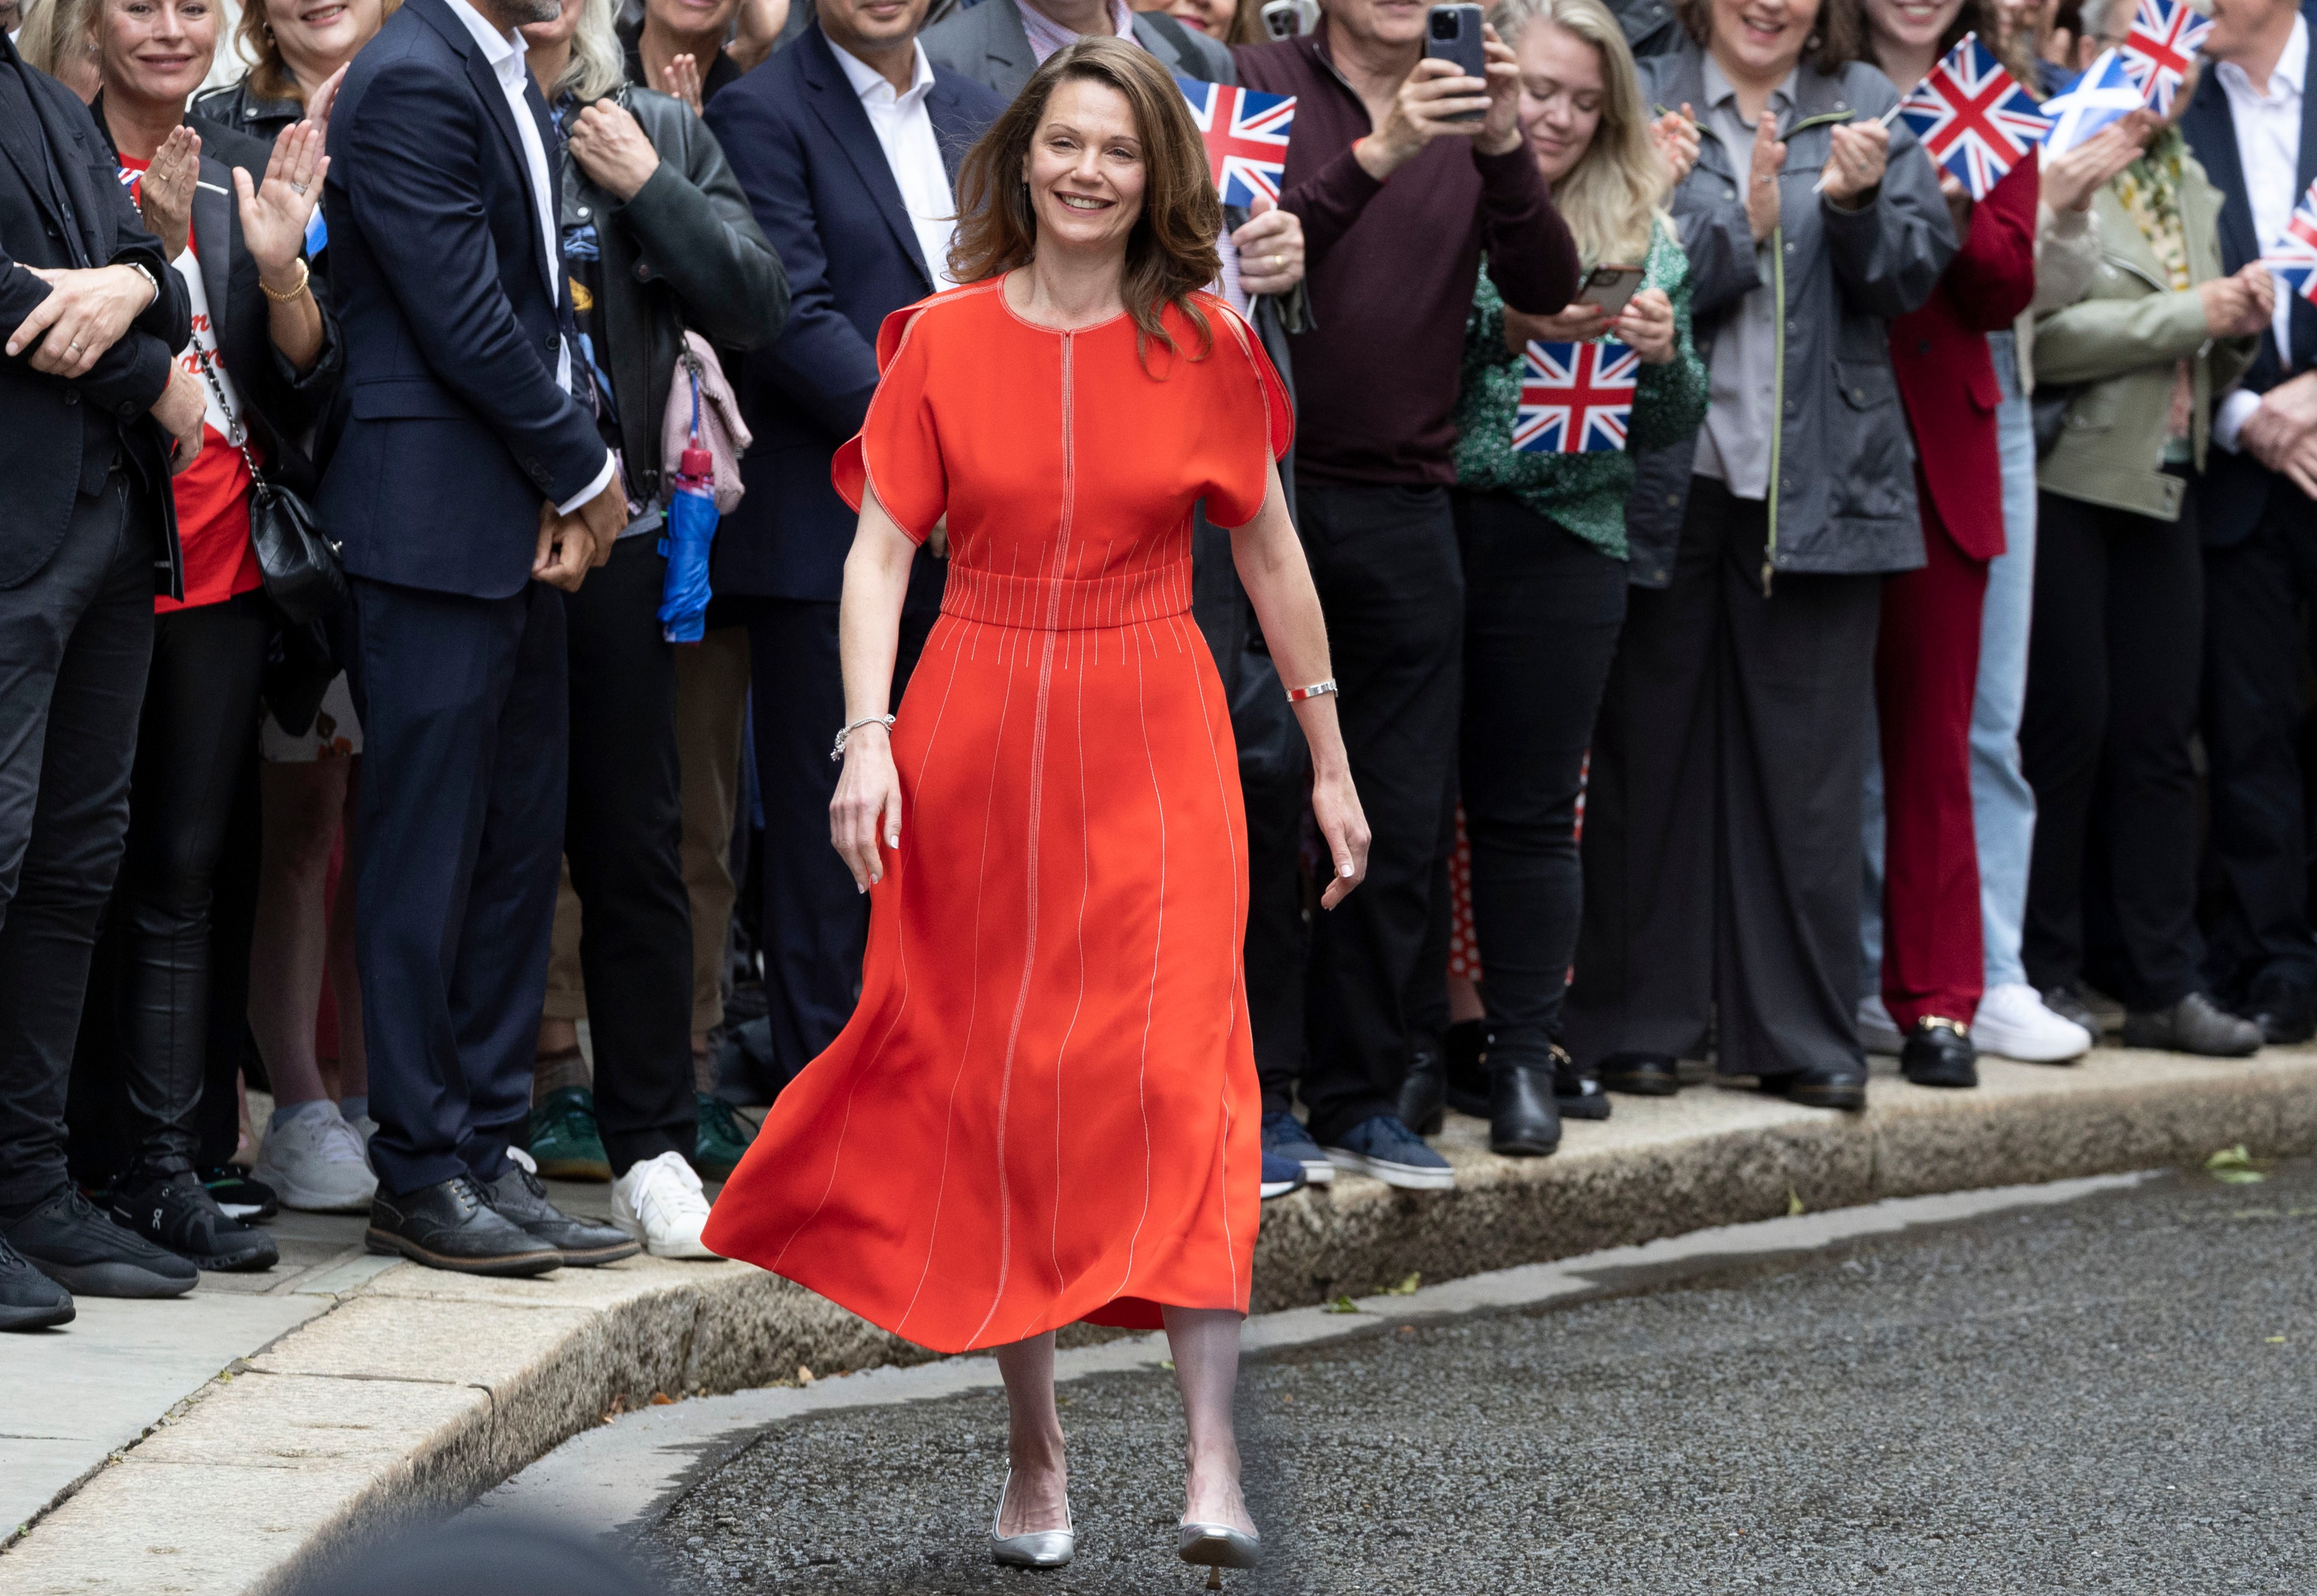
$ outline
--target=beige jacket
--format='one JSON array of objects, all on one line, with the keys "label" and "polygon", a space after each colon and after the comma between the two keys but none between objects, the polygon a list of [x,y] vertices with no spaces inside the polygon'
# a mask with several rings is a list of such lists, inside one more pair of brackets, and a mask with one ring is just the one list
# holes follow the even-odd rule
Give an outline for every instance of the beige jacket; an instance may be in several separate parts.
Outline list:
[{"label": "beige jacket", "polygon": [[2097,213],[2091,211],[2058,212],[2047,205],[2039,205],[2035,252],[2036,280],[2035,295],[2028,308],[2020,314],[2015,325],[2015,346],[2022,393],[2032,395],[2035,390],[2034,345],[2036,315],[2074,304],[2089,288],[2100,263],[2100,235]]},{"label": "beige jacket", "polygon": [[2171,522],[2179,517],[2184,482],[2161,470],[2176,363],[2189,358],[2194,385],[2191,440],[2195,469],[2205,467],[2214,394],[2223,390],[2250,364],[2259,345],[2255,338],[2214,340],[2206,333],[2203,302],[2196,285],[2222,275],[2217,225],[2223,197],[2193,157],[2185,157],[2180,206],[2191,276],[2190,288],[2175,292],[2145,237],[2108,185],[2094,200],[2102,246],[2100,265],[2083,298],[2037,318],[2035,362],[2038,381],[2082,386],[2067,410],[2061,438],[2038,467],[2038,487],[2060,495]]}]

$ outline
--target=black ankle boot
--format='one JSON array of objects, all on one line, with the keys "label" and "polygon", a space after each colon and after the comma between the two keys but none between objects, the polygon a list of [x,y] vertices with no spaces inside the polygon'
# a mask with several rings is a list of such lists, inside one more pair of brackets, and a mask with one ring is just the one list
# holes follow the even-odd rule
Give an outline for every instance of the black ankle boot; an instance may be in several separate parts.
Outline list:
[{"label": "black ankle boot", "polygon": [[1428,1047],[1414,1052],[1399,1095],[1397,1118],[1419,1136],[1437,1135],[1445,1121],[1445,1085],[1444,1060],[1439,1051]]},{"label": "black ankle boot", "polygon": [[1553,1071],[1550,1068],[1507,1067],[1495,1071],[1491,1080],[1490,1150],[1500,1155],[1516,1157],[1542,1157],[1555,1151],[1561,1138],[1561,1118],[1555,1102]]}]

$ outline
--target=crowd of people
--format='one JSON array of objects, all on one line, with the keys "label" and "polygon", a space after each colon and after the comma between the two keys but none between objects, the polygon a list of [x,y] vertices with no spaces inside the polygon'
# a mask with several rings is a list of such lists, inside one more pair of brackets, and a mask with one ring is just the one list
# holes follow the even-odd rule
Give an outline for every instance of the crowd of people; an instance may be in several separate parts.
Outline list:
[{"label": "crowd of people", "polygon": [[[1549,1155],[1567,1119],[1682,1089],[1694,1061],[1807,1107],[1862,1108],[1874,1052],[1921,1087],[1973,1088],[1979,1054],[2071,1064],[2121,1015],[2124,1045],[2232,1057],[2317,1033],[2307,844],[2305,601],[2317,579],[2317,310],[2260,264],[2317,170],[2317,113],[2304,98],[2315,0],[2213,0],[2200,67],[2178,95],[1971,195],[1889,112],[1967,33],[2048,99],[2125,37],[2134,0],[1496,0],[1484,77],[1427,52],[1426,6],[1335,0],[244,0],[238,81],[201,93],[226,41],[214,0],[31,0],[0,63],[0,1326],[56,1323],[67,1295],[174,1296],[205,1269],[270,1268],[276,1206],[369,1214],[371,1244],[435,1267],[515,1275],[630,1256],[705,1257],[706,1192],[743,1157],[747,1120],[839,1036],[861,991],[873,868],[829,845],[845,743],[886,733],[847,711],[839,603],[859,516],[831,474],[877,391],[885,318],[958,282],[962,163],[1048,58],[1082,36],[1124,39],[1177,76],[1296,97],[1279,194],[1224,211],[1214,291],[1245,318],[1295,401],[1280,478],[1325,616],[1344,746],[1373,842],[1357,892],[1329,892],[1305,737],[1212,504],[1194,518],[1186,594],[1224,686],[1245,811],[1245,1004],[1261,1092],[1265,1197],[1355,1170],[1415,1190],[1455,1183],[1433,1139],[1449,1107],[1484,1117],[1498,1153]],[[1527,348],[1608,337],[1639,365],[1623,448],[1543,453],[1516,446]],[[996,614],[1002,578],[949,566],[944,525],[897,571],[896,704],[942,614]],[[282,603],[284,514],[318,524],[347,596],[319,615]],[[718,499],[705,616],[676,641],[683,492]],[[609,1180],[612,1224],[563,1215],[541,1176]]]}]

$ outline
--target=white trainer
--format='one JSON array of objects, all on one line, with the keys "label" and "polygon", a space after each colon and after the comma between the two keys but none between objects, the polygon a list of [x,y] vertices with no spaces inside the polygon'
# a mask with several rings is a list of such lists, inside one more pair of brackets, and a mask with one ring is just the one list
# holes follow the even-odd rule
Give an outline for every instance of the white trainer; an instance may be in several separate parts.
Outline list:
[{"label": "white trainer", "polygon": [[369,1212],[378,1186],[360,1133],[343,1117],[336,1105],[324,1099],[268,1130],[252,1171],[252,1178],[273,1188],[283,1206],[299,1210],[329,1213]]},{"label": "white trainer", "polygon": [[1972,1026],[1972,1036],[1981,1051],[2020,1062],[2051,1063],[2071,1062],[2086,1054],[2095,1040],[2082,1027],[2053,1012],[2043,1001],[2036,991],[2025,983],[2012,982],[1997,986],[1983,994]]},{"label": "white trainer", "polygon": [[1903,1041],[1882,998],[1876,995],[1862,999],[1857,1011],[1856,1023],[1863,1048],[1869,1054],[1897,1057],[1902,1051]]},{"label": "white trainer", "polygon": [[638,1163],[612,1182],[612,1222],[621,1230],[643,1242],[650,1255],[666,1258],[711,1260],[720,1257],[702,1243],[700,1236],[711,1212],[700,1178],[680,1153],[671,1151]]}]

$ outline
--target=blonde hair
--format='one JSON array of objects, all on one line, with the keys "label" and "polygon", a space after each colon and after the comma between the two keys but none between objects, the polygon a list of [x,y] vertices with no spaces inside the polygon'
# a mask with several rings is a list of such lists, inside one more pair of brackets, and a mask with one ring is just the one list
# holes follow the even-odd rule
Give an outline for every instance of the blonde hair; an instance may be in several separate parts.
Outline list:
[{"label": "blonde hair", "polygon": [[582,105],[613,94],[626,81],[625,56],[615,30],[620,0],[584,0],[565,71],[545,96],[552,103],[568,94]]},{"label": "blonde hair", "polygon": [[69,85],[75,66],[92,75],[101,72],[95,23],[100,0],[30,0],[24,10],[18,42],[19,51],[30,65]]},{"label": "blonde hair", "polygon": [[1622,29],[1600,0],[1498,0],[1489,18],[1507,43],[1514,46],[1531,24],[1550,23],[1593,46],[1601,58],[1604,93],[1599,121],[1588,147],[1575,166],[1552,185],[1553,204],[1570,228],[1586,264],[1640,264],[1645,259],[1672,177],[1650,132],[1634,61]]}]

